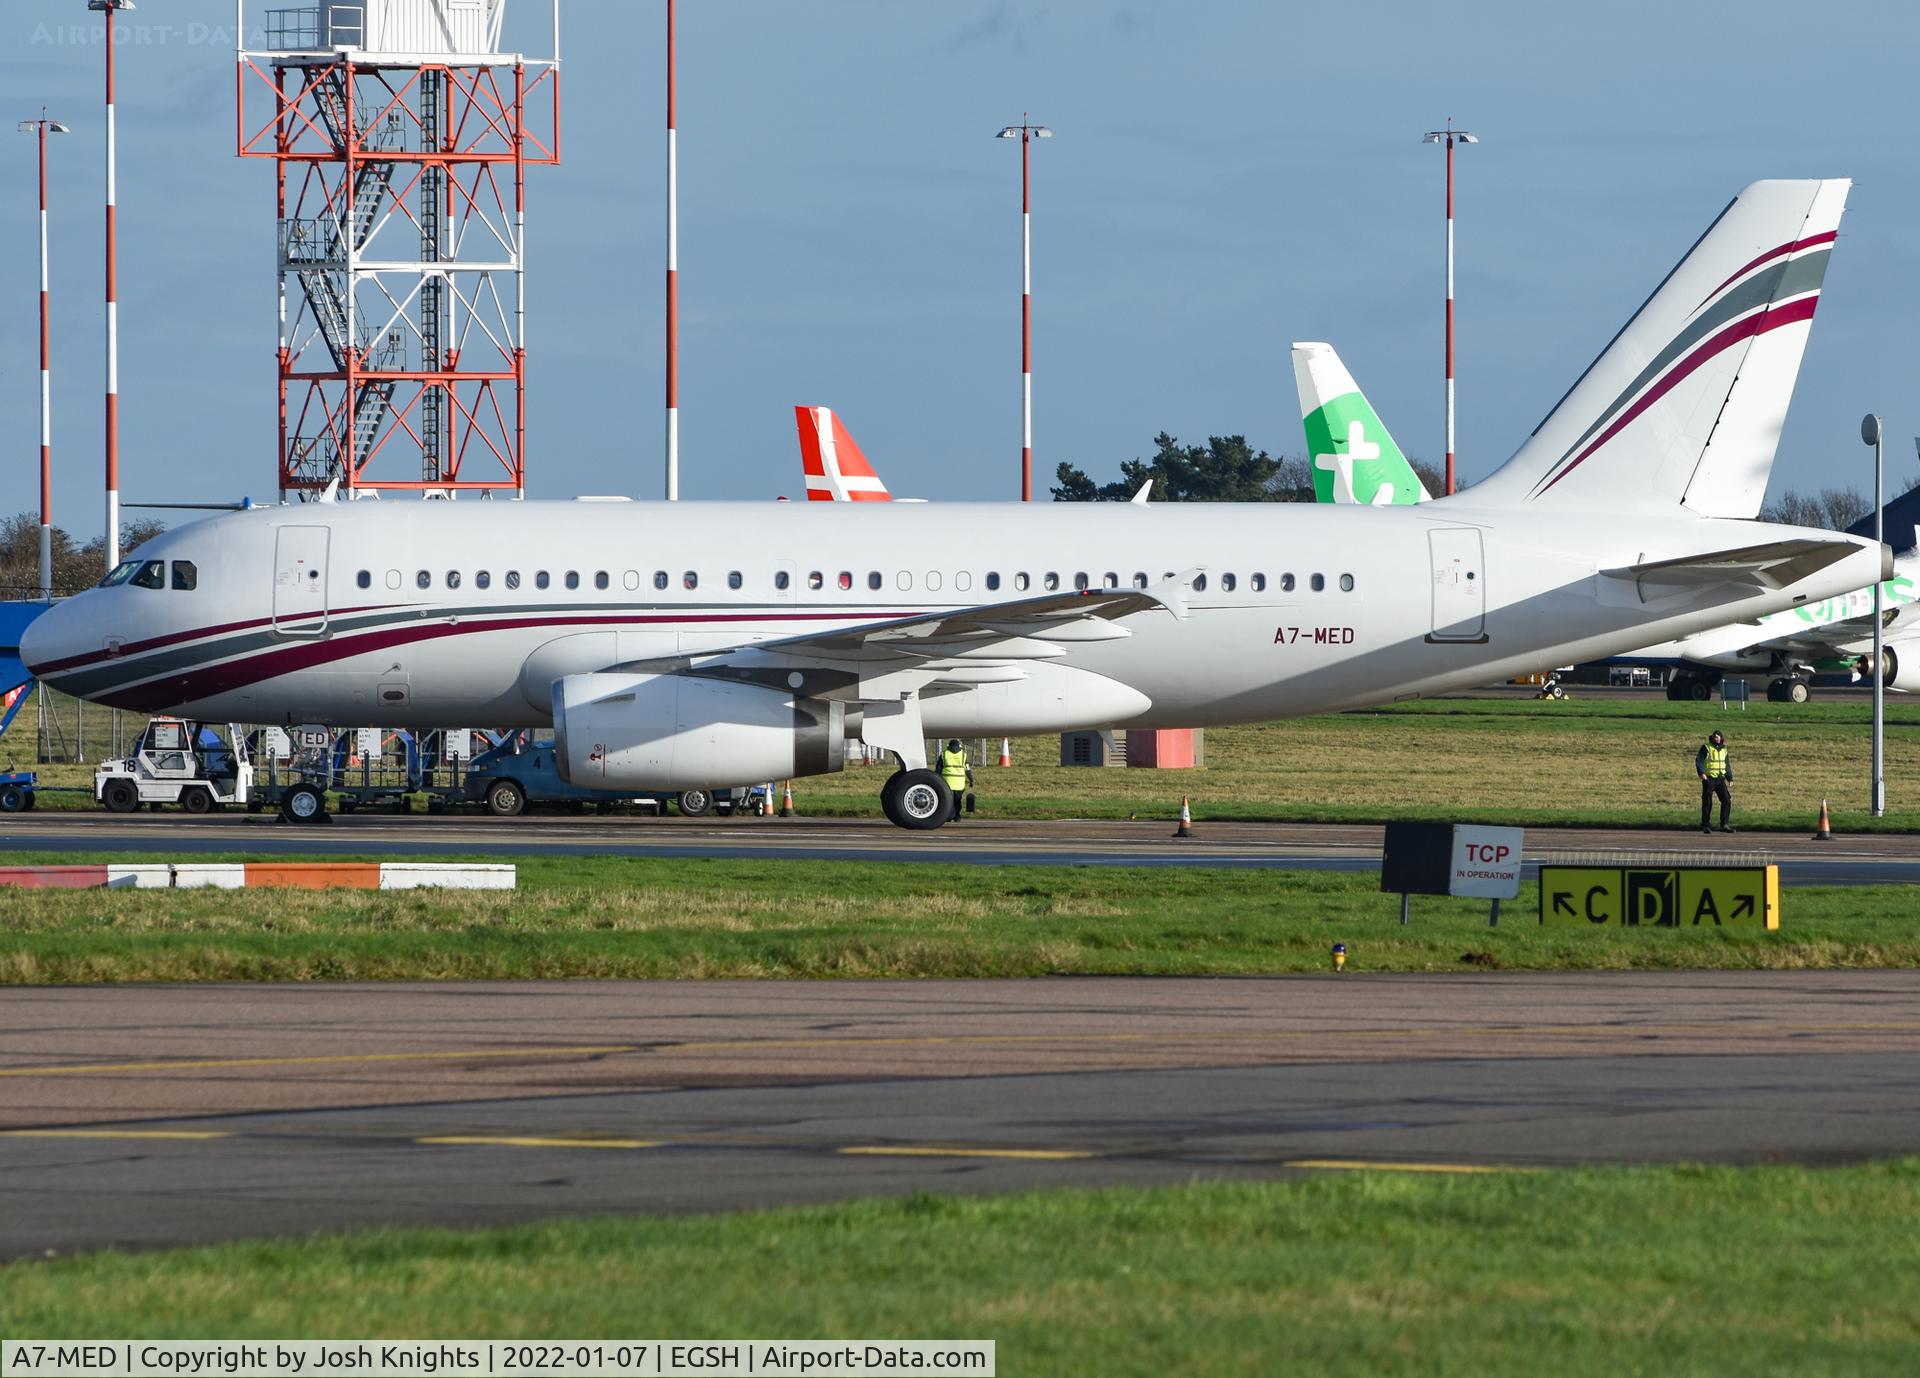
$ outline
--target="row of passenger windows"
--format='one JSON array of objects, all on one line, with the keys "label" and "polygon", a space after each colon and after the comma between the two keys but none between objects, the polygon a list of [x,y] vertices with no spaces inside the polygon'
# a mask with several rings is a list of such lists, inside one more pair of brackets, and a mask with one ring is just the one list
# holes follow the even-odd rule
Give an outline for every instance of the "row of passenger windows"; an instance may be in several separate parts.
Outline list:
[{"label": "row of passenger windows", "polygon": [[[1108,571],[1097,585],[1085,571],[1070,575],[1074,590],[1123,587],[1119,573]],[[805,588],[818,592],[829,587],[829,575],[816,569],[805,574]],[[437,585],[451,591],[463,587],[463,571],[449,569],[438,578]],[[1034,577],[1024,571],[1007,575],[1007,582],[1014,591],[1028,591],[1034,586]],[[1218,575],[1218,590],[1224,593],[1236,592],[1241,586],[1239,575],[1229,572]],[[855,573],[843,570],[832,576],[831,584],[844,592],[855,588]],[[1038,576],[1039,586],[1048,592],[1061,589],[1063,576],[1054,571]],[[414,586],[423,591],[436,587],[435,572],[423,569],[415,573]],[[1265,592],[1269,587],[1267,574],[1255,572],[1245,578],[1250,592]],[[570,570],[561,575],[561,586],[570,591],[582,588],[582,573]],[[493,574],[482,569],[472,574],[472,587],[483,590],[492,588]],[[880,592],[886,585],[881,571],[868,571],[864,579],[866,589]],[[782,569],[773,574],[773,588],[786,592],[792,585],[792,572]],[[653,589],[668,590],[674,582],[668,571],[660,570],[651,575]],[[922,586],[929,591],[940,591],[944,576],[936,570],[925,573]],[[1277,575],[1277,589],[1282,592],[1294,592],[1299,586],[1293,573]],[[678,581],[684,590],[697,590],[701,579],[696,571],[684,571]],[[1315,573],[1306,576],[1306,586],[1316,593],[1327,589],[1327,575]],[[533,588],[545,590],[554,586],[551,572],[542,570],[533,574]],[[746,584],[742,571],[734,570],[725,575],[728,590],[742,590]],[[895,574],[895,588],[905,592],[914,588],[914,575],[904,571]],[[590,576],[595,590],[611,589],[611,574],[598,570]],[[623,574],[623,587],[630,592],[641,588],[641,573],[629,570]],[[505,588],[512,590],[522,587],[522,574],[511,569],[501,576]],[[985,589],[1001,591],[1004,577],[997,571],[984,575]],[[972,574],[963,571],[954,576],[954,588],[963,592],[971,589]],[[386,571],[386,588],[401,589],[404,580],[400,570]],[[1194,575],[1191,585],[1195,593],[1209,589],[1209,577],[1203,573]],[[1348,593],[1356,587],[1353,574],[1338,575],[1338,589]],[[1131,587],[1146,589],[1151,582],[1145,571],[1132,574]],[[373,572],[360,569],[356,581],[360,589],[372,587]]]},{"label": "row of passenger windows", "polygon": [[[103,580],[100,587],[111,587],[121,585],[157,590],[168,587],[167,562],[155,560],[120,562]],[[172,561],[171,586],[175,590],[191,591],[197,588],[197,568],[193,562],[182,560]]]}]

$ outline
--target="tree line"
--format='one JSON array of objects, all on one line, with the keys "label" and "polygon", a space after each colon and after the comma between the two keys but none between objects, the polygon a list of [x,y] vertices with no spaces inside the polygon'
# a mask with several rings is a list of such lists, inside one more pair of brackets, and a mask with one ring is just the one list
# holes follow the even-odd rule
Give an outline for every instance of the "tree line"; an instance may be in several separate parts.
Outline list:
[{"label": "tree line", "polygon": [[[0,520],[0,596],[9,599],[33,599],[40,595],[40,526],[38,512],[31,510]],[[52,528],[53,583],[56,596],[67,596],[97,585],[104,575],[105,545],[103,536],[79,543],[64,529],[58,526]],[[122,524],[120,549],[128,553],[167,529],[164,522],[143,517]]]}]

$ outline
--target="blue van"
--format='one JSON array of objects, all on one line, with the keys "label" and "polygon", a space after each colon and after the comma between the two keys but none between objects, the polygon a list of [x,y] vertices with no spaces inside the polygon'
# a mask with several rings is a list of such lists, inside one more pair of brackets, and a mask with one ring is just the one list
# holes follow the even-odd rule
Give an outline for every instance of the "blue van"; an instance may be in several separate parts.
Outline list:
[{"label": "blue van", "polygon": [[465,777],[464,791],[467,801],[484,804],[494,816],[515,817],[530,808],[559,807],[578,812],[590,804],[605,812],[621,805],[649,806],[664,814],[669,803],[686,817],[700,817],[716,812],[724,816],[734,812],[737,799],[743,812],[750,790],[743,788],[688,789],[675,793],[599,790],[576,786],[562,779],[556,767],[553,734],[526,730],[510,733],[501,744],[471,758]]}]

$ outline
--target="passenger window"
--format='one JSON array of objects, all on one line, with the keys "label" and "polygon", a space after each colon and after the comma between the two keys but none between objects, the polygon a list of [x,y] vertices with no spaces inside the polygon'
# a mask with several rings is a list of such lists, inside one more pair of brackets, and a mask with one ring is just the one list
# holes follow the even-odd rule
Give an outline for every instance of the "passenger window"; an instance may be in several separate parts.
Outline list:
[{"label": "passenger window", "polygon": [[449,589],[455,589],[459,587],[461,582],[461,574],[457,571],[449,571],[446,576],[446,584]]},{"label": "passenger window", "polygon": [[1149,576],[1144,572],[1136,572],[1133,577],[1133,583],[1136,588],[1143,589],[1149,587]]},{"label": "passenger window", "polygon": [[1355,584],[1354,576],[1350,573],[1343,573],[1340,577],[1339,583],[1341,591],[1345,592],[1349,592],[1353,591]]},{"label": "passenger window", "polygon": [[1074,586],[1076,590],[1085,591],[1089,586],[1089,578],[1087,574],[1083,572],[1077,572],[1074,577]]},{"label": "passenger window", "polygon": [[356,577],[356,582],[358,588],[365,589],[370,588],[372,581],[371,572],[367,570],[360,570]]},{"label": "passenger window", "polygon": [[[173,589],[181,591],[193,591],[197,586],[197,570],[195,564],[189,561],[175,561],[172,565],[172,576],[171,580]],[[363,570],[361,577],[363,581],[369,577]]]},{"label": "passenger window", "polygon": [[910,573],[901,570],[896,577],[896,584],[898,589],[906,591],[911,589],[913,580]]},{"label": "passenger window", "polygon": [[696,572],[688,571],[683,574],[683,587],[688,590],[693,590],[697,588],[698,584],[698,576]]},{"label": "passenger window", "polygon": [[1250,578],[1250,586],[1253,592],[1263,592],[1266,587],[1266,576],[1262,573],[1255,573]]},{"label": "passenger window", "polygon": [[883,575],[878,571],[871,571],[867,578],[867,584],[870,590],[879,591],[883,586]]},{"label": "passenger window", "polygon": [[1023,591],[1027,590],[1030,586],[1030,578],[1028,574],[1024,572],[1018,572],[1014,577],[1014,586],[1016,590]]},{"label": "passenger window", "polygon": [[996,572],[989,572],[985,577],[985,587],[991,591],[997,591],[1001,585],[1000,575]]},{"label": "passenger window", "polygon": [[1110,588],[1116,588],[1120,586],[1120,580],[1117,572],[1110,571],[1103,574],[1103,587]]},{"label": "passenger window", "polygon": [[1283,573],[1280,577],[1280,589],[1284,592],[1293,592],[1296,586],[1295,576],[1290,573]]},{"label": "passenger window", "polygon": [[159,590],[165,588],[165,567],[163,562],[157,561],[143,562],[130,581],[134,586],[148,589]]},{"label": "passenger window", "polygon": [[431,575],[429,571],[421,570],[416,573],[416,587],[423,590],[431,589]]},{"label": "passenger window", "polygon": [[817,591],[824,588],[824,574],[820,571],[816,570],[810,572],[807,578],[807,586],[809,590]]},{"label": "passenger window", "polygon": [[629,591],[635,591],[639,589],[641,582],[639,572],[632,570],[628,570],[623,573],[623,586]]},{"label": "passenger window", "polygon": [[937,591],[941,588],[942,580],[939,571],[928,571],[925,576],[925,586],[928,590]]},{"label": "passenger window", "polygon": [[1312,591],[1317,592],[1324,591],[1326,584],[1324,575],[1320,573],[1314,573],[1311,577],[1310,582]]},{"label": "passenger window", "polygon": [[971,572],[963,570],[957,573],[955,577],[957,590],[964,592],[971,589]]},{"label": "passenger window", "polygon": [[1203,573],[1195,575],[1192,581],[1192,588],[1194,592],[1204,592],[1207,587],[1207,576]]},{"label": "passenger window", "polygon": [[536,587],[543,590],[549,588],[550,584],[550,573],[544,570],[536,572],[535,581]]},{"label": "passenger window", "polygon": [[401,573],[396,569],[390,569],[386,574],[385,579],[386,587],[391,590],[397,590],[401,587],[402,581]]},{"label": "passenger window", "polygon": [[739,570],[729,571],[727,579],[729,590],[740,590],[743,586],[743,575]]},{"label": "passenger window", "polygon": [[841,571],[838,576],[838,587],[842,590],[850,590],[853,585],[853,580],[850,571]]},{"label": "passenger window", "polygon": [[518,571],[508,570],[505,575],[505,587],[510,590],[516,590],[520,587],[521,577]]},{"label": "passenger window", "polygon": [[595,573],[594,580],[594,585],[597,590],[607,590],[610,586],[610,578],[608,572],[603,570]]},{"label": "passenger window", "polygon": [[653,577],[654,587],[658,590],[664,590],[668,588],[670,583],[670,577],[666,570],[657,570]]},{"label": "passenger window", "polygon": [[490,572],[484,570],[476,572],[475,585],[477,589],[490,589],[491,581]]},{"label": "passenger window", "polygon": [[1226,573],[1221,576],[1221,588],[1223,592],[1231,592],[1235,590],[1237,585],[1237,577],[1232,573]]},{"label": "passenger window", "polygon": [[790,586],[790,573],[785,570],[777,570],[774,576],[774,587],[780,591],[786,591]]},{"label": "passenger window", "polygon": [[1060,584],[1060,576],[1054,572],[1048,572],[1043,579],[1043,587],[1050,591],[1059,589]]},{"label": "passenger window", "polygon": [[578,589],[580,582],[580,577],[577,571],[570,570],[565,573],[564,580],[564,584],[567,589],[571,590]]}]

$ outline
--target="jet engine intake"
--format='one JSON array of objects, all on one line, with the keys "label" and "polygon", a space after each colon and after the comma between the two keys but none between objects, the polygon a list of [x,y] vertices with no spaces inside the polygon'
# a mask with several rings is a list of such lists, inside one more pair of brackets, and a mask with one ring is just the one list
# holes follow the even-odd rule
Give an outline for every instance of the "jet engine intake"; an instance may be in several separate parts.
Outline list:
[{"label": "jet engine intake", "polygon": [[551,685],[557,764],[562,779],[580,787],[641,790],[678,790],[819,775],[842,770],[845,758],[845,705],[837,701],[799,697],[766,687],[677,673],[643,674],[604,672],[564,676]]}]

